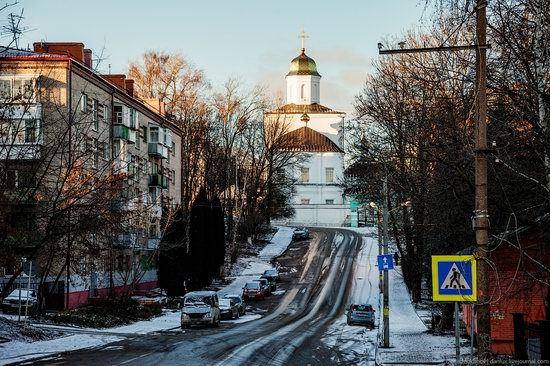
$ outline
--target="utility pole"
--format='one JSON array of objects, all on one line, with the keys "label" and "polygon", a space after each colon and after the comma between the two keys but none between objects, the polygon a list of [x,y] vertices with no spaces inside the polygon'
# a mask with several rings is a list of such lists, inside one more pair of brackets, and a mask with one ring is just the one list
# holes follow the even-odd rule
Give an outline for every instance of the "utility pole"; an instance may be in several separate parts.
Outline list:
[{"label": "utility pole", "polygon": [[[385,269],[383,279],[383,306],[384,342],[384,347],[388,349],[390,345],[389,324],[389,282],[388,269]],[[388,255],[388,186],[388,180],[386,175],[383,182],[383,194],[384,198],[383,209],[383,243],[384,255]]]},{"label": "utility pole", "polygon": [[[487,74],[487,60],[485,47],[479,47],[476,51],[476,92],[477,96],[475,114],[475,204],[473,225],[475,230],[477,267],[478,295],[477,313],[478,345],[478,361],[485,364],[491,357],[491,334],[489,292],[489,282],[487,256],[488,236],[490,224],[489,219],[487,191],[487,137],[487,101],[486,96]],[[476,0],[476,42],[478,46],[486,44],[487,20],[486,16],[487,0]]]},{"label": "utility pole", "polygon": [[487,0],[476,0],[475,10],[476,14],[476,41],[474,45],[443,46],[405,49],[401,47],[397,49],[383,50],[384,45],[378,42],[379,55],[393,54],[471,50],[476,50],[476,78],[475,91],[477,95],[475,113],[475,196],[474,215],[472,224],[475,231],[476,248],[475,253],[477,260],[477,276],[478,302],[476,306],[477,316],[478,358],[479,364],[487,364],[491,358],[491,332],[489,294],[489,280],[487,260],[488,233],[490,228],[487,192],[487,154],[491,152],[487,147],[487,101],[486,97],[487,73],[487,48],[491,48],[486,42],[487,20],[486,16]]}]

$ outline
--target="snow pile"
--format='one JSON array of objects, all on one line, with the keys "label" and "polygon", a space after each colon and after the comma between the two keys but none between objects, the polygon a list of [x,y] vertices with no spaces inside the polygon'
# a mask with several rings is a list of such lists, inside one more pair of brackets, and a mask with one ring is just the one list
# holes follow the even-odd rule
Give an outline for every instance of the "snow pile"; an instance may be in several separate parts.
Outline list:
[{"label": "snow pile", "polygon": [[21,322],[17,322],[0,316],[0,341],[10,341],[31,342],[41,340],[45,340],[58,337],[62,334],[60,332],[43,329],[27,324],[26,326]]}]

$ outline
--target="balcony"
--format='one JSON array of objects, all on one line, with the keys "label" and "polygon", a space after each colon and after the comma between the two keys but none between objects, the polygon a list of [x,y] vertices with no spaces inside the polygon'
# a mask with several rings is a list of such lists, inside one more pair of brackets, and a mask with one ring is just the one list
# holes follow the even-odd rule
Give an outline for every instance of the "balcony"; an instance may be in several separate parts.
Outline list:
[{"label": "balcony", "polygon": [[26,145],[24,144],[20,145],[12,144],[2,145],[0,142],[0,160],[37,160],[41,158],[41,148],[40,144],[30,144]]},{"label": "balcony", "polygon": [[148,142],[148,152],[150,156],[166,159],[168,156],[168,148],[162,144],[154,142],[150,142],[149,144]]},{"label": "balcony", "polygon": [[152,187],[160,187],[166,189],[168,186],[168,179],[166,176],[156,173],[158,174],[153,174],[149,176],[149,186]]}]

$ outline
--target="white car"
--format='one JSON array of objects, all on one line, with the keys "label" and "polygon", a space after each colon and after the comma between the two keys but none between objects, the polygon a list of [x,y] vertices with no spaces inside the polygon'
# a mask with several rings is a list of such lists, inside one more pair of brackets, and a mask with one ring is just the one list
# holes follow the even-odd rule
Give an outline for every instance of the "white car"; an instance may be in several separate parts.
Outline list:
[{"label": "white car", "polygon": [[28,309],[27,313],[29,314],[33,313],[36,309],[38,302],[36,291],[31,289],[26,289],[17,289],[11,292],[7,297],[3,299],[1,308],[5,312],[19,312],[19,306],[21,306],[21,314],[25,314],[25,309],[28,302]]}]

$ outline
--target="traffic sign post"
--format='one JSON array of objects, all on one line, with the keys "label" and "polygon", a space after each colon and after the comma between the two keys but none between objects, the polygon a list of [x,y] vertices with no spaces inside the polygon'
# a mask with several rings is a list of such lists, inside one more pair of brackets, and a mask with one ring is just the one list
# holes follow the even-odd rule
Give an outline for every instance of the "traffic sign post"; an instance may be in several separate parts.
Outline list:
[{"label": "traffic sign post", "polygon": [[457,255],[453,256],[432,256],[432,279],[433,301],[454,302],[455,308],[455,334],[456,362],[460,365],[459,330],[459,302],[476,302],[477,296],[476,259],[471,255]]}]

